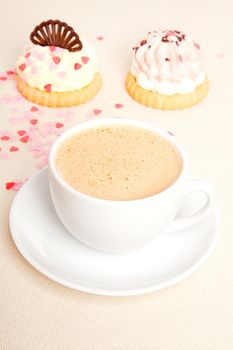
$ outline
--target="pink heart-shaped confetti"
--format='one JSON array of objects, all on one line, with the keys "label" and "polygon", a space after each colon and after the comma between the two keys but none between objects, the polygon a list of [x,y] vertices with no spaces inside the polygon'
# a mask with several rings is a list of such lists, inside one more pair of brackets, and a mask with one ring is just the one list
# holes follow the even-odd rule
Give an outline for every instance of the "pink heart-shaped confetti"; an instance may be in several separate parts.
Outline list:
[{"label": "pink heart-shaped confetti", "polygon": [[16,72],[12,70],[8,70],[6,73],[8,74],[6,75],[14,75],[15,73]]},{"label": "pink heart-shaped confetti", "polygon": [[3,153],[2,151],[0,154],[0,159],[4,160],[8,160],[9,158],[9,154],[5,152]]},{"label": "pink heart-shaped confetti", "polygon": [[115,104],[115,108],[117,108],[118,109],[123,107],[123,104],[117,103]]},{"label": "pink heart-shaped confetti", "polygon": [[14,182],[14,186],[11,188],[15,191],[18,191],[21,187],[23,184],[23,182],[18,180],[15,180]]},{"label": "pink heart-shaped confetti", "polygon": [[1,140],[6,141],[10,139],[10,137],[5,135],[1,137]]},{"label": "pink heart-shaped confetti", "polygon": [[34,158],[38,159],[42,156],[42,152],[38,151],[33,151],[32,153]]},{"label": "pink heart-shaped confetti", "polygon": [[12,117],[11,119],[10,117],[10,122],[13,124],[17,123],[20,119],[18,118]]},{"label": "pink heart-shaped confetti", "polygon": [[26,67],[26,64],[24,63],[20,65],[19,64],[19,68],[22,72]]},{"label": "pink heart-shaped confetti", "polygon": [[55,51],[56,49],[56,47],[54,46],[50,46],[49,48],[51,52]]},{"label": "pink heart-shaped confetti", "polygon": [[10,152],[15,152],[19,150],[19,148],[14,146],[13,146],[11,147],[10,148]]},{"label": "pink heart-shaped confetti", "polygon": [[77,63],[74,64],[74,69],[77,70],[81,68],[83,66],[81,64]]},{"label": "pink heart-shaped confetti", "polygon": [[44,88],[47,92],[51,92],[52,88],[52,84],[46,84],[44,87]]},{"label": "pink heart-shaped confetti", "polygon": [[34,112],[38,111],[38,108],[34,106],[32,107],[31,107],[30,111]]},{"label": "pink heart-shaped confetti", "polygon": [[54,56],[53,58],[53,62],[56,64],[59,64],[60,62],[60,58],[58,56]]},{"label": "pink heart-shaped confetti", "polygon": [[1,82],[2,81],[6,81],[7,79],[7,77],[3,76],[4,77],[0,77]]},{"label": "pink heart-shaped confetti", "polygon": [[64,127],[64,124],[58,122],[58,123],[55,124],[56,128],[60,128]]},{"label": "pink heart-shaped confetti", "polygon": [[31,54],[32,53],[26,53],[25,56],[25,58],[29,58]]},{"label": "pink heart-shaped confetti", "polygon": [[26,143],[28,142],[29,138],[29,137],[30,136],[26,135],[20,138],[20,140],[21,142]]},{"label": "pink heart-shaped confetti", "polygon": [[82,58],[81,56],[81,61],[82,59],[83,64],[87,64],[89,60],[89,57],[85,56],[83,56]]},{"label": "pink heart-shaped confetti", "polygon": [[38,120],[36,119],[31,119],[30,122],[32,125],[36,125],[38,122]]},{"label": "pink heart-shaped confetti", "polygon": [[17,132],[19,136],[23,136],[26,132],[25,130],[18,130]]},{"label": "pink heart-shaped confetti", "polygon": [[46,157],[44,158],[39,162],[36,164],[36,167],[39,169],[41,169],[45,167],[48,163],[48,158]]},{"label": "pink heart-shaped confetti", "polygon": [[15,184],[15,182],[11,181],[9,183],[8,181],[5,185],[6,190],[9,190],[13,188]]},{"label": "pink heart-shaped confetti", "polygon": [[93,112],[96,116],[97,115],[101,113],[102,111],[98,109],[94,109]]}]

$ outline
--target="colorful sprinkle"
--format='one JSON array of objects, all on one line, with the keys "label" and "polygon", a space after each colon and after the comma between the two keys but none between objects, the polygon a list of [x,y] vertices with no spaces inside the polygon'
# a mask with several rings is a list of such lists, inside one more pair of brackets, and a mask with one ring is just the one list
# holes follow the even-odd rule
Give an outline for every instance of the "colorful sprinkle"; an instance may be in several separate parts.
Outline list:
[{"label": "colorful sprinkle", "polygon": [[44,88],[47,92],[51,92],[52,88],[52,84],[46,84],[44,87]]},{"label": "colorful sprinkle", "polygon": [[38,108],[34,106],[32,107],[31,107],[30,111],[33,112],[39,111],[38,110]]},{"label": "colorful sprinkle", "polygon": [[82,58],[81,56],[81,61],[82,59],[83,64],[87,64],[89,60],[89,57],[85,56],[83,56]]},{"label": "colorful sprinkle", "polygon": [[58,56],[54,56],[53,58],[53,62],[56,64],[59,64],[60,62],[60,58]]},{"label": "colorful sprinkle", "polygon": [[20,65],[19,64],[19,68],[22,72],[26,67],[26,64],[24,63]]},{"label": "colorful sprinkle", "polygon": [[0,77],[0,80],[5,81],[7,80],[7,77],[3,76],[4,77]]},{"label": "colorful sprinkle", "polygon": [[93,112],[96,116],[97,115],[101,113],[102,111],[98,109],[94,109]]},{"label": "colorful sprinkle", "polygon": [[38,122],[38,120],[36,119],[31,119],[30,122],[32,125],[36,125]]},{"label": "colorful sprinkle", "polygon": [[115,104],[115,108],[117,108],[118,109],[123,107],[123,104],[117,103]]},{"label": "colorful sprinkle", "polygon": [[58,122],[58,123],[55,124],[56,128],[60,128],[64,127],[64,124]]},{"label": "colorful sprinkle", "polygon": [[194,46],[198,49],[200,49],[200,48],[199,44],[195,43],[194,42]]},{"label": "colorful sprinkle", "polygon": [[105,38],[103,36],[99,36],[96,38],[98,41],[101,41]]},{"label": "colorful sprinkle", "polygon": [[25,58],[29,58],[31,54],[32,53],[26,53],[25,56]]},{"label": "colorful sprinkle", "polygon": [[77,70],[81,68],[83,66],[81,64],[77,63],[74,64],[74,69]]}]

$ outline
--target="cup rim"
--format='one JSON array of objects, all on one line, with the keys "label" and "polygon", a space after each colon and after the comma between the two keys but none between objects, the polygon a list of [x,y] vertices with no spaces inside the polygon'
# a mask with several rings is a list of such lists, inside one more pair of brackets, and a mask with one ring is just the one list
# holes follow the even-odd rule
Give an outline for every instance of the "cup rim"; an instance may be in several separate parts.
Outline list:
[{"label": "cup rim", "polygon": [[[183,179],[187,173],[188,165],[188,160],[185,152],[183,148],[169,132],[161,128],[156,126],[152,123],[139,120],[122,118],[102,118],[97,120],[91,121],[86,121],[78,124],[68,129],[61,134],[57,139],[52,146],[50,151],[48,164],[49,170],[55,178],[58,183],[66,190],[74,195],[87,200],[97,202],[117,204],[128,203],[136,203],[162,197],[176,187]],[[55,162],[57,152],[60,145],[69,137],[81,131],[100,126],[105,126],[108,125],[126,125],[133,126],[145,129],[155,133],[161,136],[167,140],[173,145],[178,152],[181,157],[182,163],[182,169],[179,175],[175,181],[170,185],[162,191],[153,195],[144,198],[125,200],[111,200],[102,198],[94,197],[76,190],[66,183],[58,173],[56,169]]]}]

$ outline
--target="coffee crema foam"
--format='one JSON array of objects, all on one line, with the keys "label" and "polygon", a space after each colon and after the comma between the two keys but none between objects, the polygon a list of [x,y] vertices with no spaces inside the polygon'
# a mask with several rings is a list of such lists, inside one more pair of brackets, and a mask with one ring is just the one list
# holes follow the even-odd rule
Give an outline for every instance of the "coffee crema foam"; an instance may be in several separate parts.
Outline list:
[{"label": "coffee crema foam", "polygon": [[77,191],[93,197],[110,200],[133,200],[145,198],[161,192],[174,183],[181,172],[182,166],[182,161],[180,155],[173,145],[159,135],[144,129],[132,126],[124,125],[112,125],[93,128],[79,132],[71,136],[62,143],[58,150],[56,160],[56,166],[58,173],[64,181]]}]

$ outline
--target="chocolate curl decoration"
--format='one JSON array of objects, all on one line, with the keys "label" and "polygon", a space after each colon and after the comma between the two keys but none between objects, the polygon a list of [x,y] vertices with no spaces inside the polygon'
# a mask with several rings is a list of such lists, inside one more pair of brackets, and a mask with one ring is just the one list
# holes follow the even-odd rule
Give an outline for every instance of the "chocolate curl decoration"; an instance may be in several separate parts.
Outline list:
[{"label": "chocolate curl decoration", "polygon": [[35,27],[34,31],[31,33],[30,38],[33,44],[43,46],[55,46],[63,48],[68,50],[71,52],[80,51],[83,45],[78,36],[75,32],[72,27],[68,26],[65,22],[62,22],[58,20],[48,20]]}]

